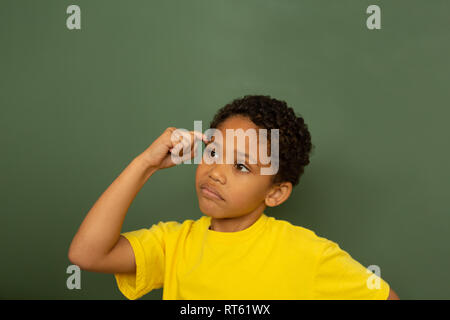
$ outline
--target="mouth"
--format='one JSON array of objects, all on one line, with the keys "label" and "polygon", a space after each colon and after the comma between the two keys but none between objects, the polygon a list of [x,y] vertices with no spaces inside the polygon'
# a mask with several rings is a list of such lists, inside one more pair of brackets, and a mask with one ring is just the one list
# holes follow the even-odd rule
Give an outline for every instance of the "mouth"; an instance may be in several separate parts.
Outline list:
[{"label": "mouth", "polygon": [[200,188],[202,193],[204,196],[218,200],[220,200],[224,201],[224,199],[217,190],[207,184],[203,184]]}]

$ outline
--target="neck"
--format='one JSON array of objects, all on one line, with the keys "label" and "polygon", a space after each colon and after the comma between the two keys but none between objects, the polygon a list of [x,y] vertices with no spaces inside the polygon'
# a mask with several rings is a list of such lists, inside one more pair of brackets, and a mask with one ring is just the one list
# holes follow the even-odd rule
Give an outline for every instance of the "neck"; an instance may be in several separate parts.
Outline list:
[{"label": "neck", "polygon": [[263,212],[264,207],[261,209],[257,208],[260,210],[256,210],[250,213],[235,217],[225,218],[211,218],[211,221],[209,229],[214,231],[223,232],[234,232],[241,231],[248,228],[256,222],[259,218]]}]

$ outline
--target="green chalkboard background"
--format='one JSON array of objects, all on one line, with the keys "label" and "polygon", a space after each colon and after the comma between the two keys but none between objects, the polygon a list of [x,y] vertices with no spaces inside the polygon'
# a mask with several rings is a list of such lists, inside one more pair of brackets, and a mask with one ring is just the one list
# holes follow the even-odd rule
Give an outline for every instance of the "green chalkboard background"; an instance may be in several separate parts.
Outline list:
[{"label": "green chalkboard background", "polygon": [[[450,299],[450,208],[450,126],[450,2],[446,0],[425,1],[333,0],[239,0],[43,1],[2,0],[0,4],[0,51],[1,231],[0,298],[21,299],[125,299],[119,291],[112,275],[81,271],[81,290],[68,290],[66,286],[69,245],[82,220],[97,199],[134,157],[141,153],[169,126],[193,130],[194,120],[202,120],[205,128],[217,109],[236,98],[248,94],[265,94],[285,101],[304,117],[311,131],[315,151],[302,179],[287,202],[276,208],[268,209],[267,214],[313,230],[319,235],[334,241],[365,266],[379,265],[382,276],[402,299]],[[194,185],[195,165],[181,165],[155,174],[142,189],[128,211],[122,231],[148,227],[159,221],[194,219],[201,217]],[[381,6],[381,30],[369,30],[366,26],[367,8],[371,3]],[[66,9],[72,3],[81,7],[81,30],[68,30]],[[142,299],[162,299],[160,288]]]}]

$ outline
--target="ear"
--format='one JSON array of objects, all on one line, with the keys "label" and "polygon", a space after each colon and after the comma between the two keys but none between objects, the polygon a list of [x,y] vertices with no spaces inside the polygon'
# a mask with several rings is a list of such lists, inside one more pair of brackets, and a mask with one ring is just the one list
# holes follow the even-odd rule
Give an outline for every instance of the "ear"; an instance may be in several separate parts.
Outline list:
[{"label": "ear", "polygon": [[272,187],[266,196],[265,200],[265,204],[270,207],[274,207],[279,205],[282,203],[286,200],[287,200],[291,193],[293,188],[291,182],[283,182]]}]

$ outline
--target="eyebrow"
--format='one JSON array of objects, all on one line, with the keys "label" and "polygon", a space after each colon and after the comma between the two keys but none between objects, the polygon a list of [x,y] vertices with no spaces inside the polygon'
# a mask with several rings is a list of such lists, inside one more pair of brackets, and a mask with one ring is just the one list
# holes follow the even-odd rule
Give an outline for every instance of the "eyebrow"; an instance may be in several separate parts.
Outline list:
[{"label": "eyebrow", "polygon": [[[239,154],[244,156],[247,160],[250,160],[249,154],[238,151],[236,149],[233,151],[235,151]],[[223,146],[218,143],[213,141],[209,141],[205,144],[208,145],[211,143],[212,143],[216,144],[218,147],[222,147]],[[254,161],[256,163],[247,163],[250,165],[255,165],[259,167],[259,165],[257,161]],[[253,160],[253,158],[251,159]]]}]

